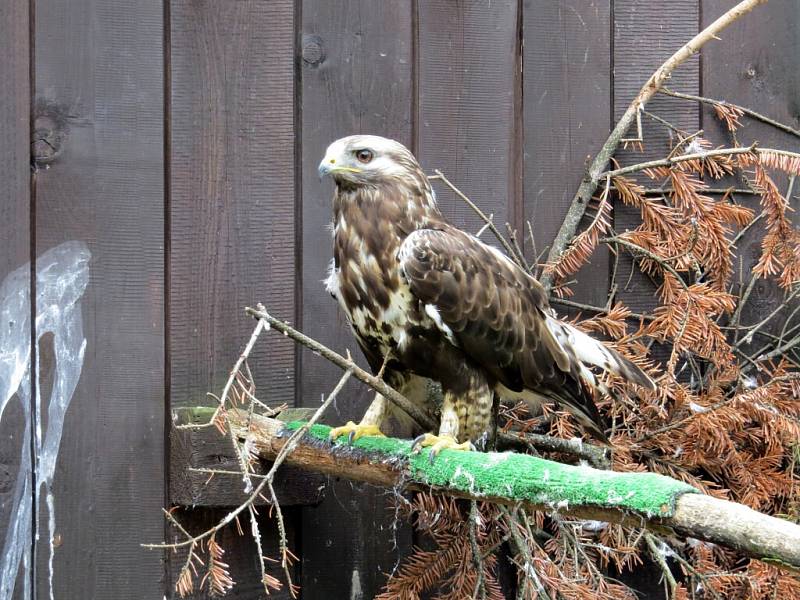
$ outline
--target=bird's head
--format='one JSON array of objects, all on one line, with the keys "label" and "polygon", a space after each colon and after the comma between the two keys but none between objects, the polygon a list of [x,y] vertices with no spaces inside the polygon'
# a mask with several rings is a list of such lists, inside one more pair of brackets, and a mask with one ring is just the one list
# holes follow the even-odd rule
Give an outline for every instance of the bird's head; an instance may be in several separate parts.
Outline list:
[{"label": "bird's head", "polygon": [[406,178],[411,175],[414,179],[422,172],[419,165],[411,152],[402,144],[394,140],[374,135],[354,135],[339,139],[329,145],[318,169],[320,177],[330,175],[338,183],[354,186],[365,185],[375,185],[387,179]]}]

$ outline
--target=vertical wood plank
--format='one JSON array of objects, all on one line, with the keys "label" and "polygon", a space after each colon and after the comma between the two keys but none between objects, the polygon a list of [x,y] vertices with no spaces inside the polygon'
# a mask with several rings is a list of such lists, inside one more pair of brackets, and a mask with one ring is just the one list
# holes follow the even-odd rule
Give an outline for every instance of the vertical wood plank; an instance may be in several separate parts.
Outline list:
[{"label": "vertical wood plank", "polygon": [[[796,128],[800,128],[800,74],[797,68],[797,58],[800,54],[800,35],[797,24],[800,8],[796,0],[773,0],[763,8],[750,14],[724,31],[719,42],[705,46],[702,57],[703,95],[736,103],[755,110]],[[737,134],[740,144],[745,145],[757,141],[761,146],[782,148],[796,152],[800,151],[800,141],[765,124],[744,118],[745,125]],[[784,295],[774,282],[760,279],[754,287],[747,305],[742,312],[742,324],[750,324],[757,322],[781,303]],[[761,255],[760,243],[763,229],[755,226],[740,243],[738,256],[735,263],[736,273],[741,267],[744,287],[750,282],[750,271]],[[712,108],[704,106],[702,110],[703,126],[707,136],[716,144],[732,144],[726,127],[715,116]],[[703,28],[730,7],[720,0],[707,0],[702,3]],[[760,209],[757,197],[736,196],[736,200],[751,207],[758,213]],[[797,211],[800,196],[800,184],[795,183],[790,205]],[[778,176],[776,180],[783,194],[789,188],[786,178]],[[777,334],[783,325],[776,322],[778,329]]]},{"label": "vertical wood plank", "polygon": [[[518,228],[521,205],[521,169],[518,163],[520,134],[518,117],[519,71],[517,0],[466,0],[454,3],[449,0],[428,0],[418,4],[418,64],[417,157],[429,174],[437,167],[487,214],[492,214],[499,229],[504,233],[506,221]],[[436,184],[440,209],[453,223],[474,234],[484,223],[467,205],[448,190]],[[490,234],[485,234],[485,241],[497,245]]]},{"label": "vertical wood plank", "polygon": [[[335,303],[321,285],[333,252],[328,225],[332,217],[331,201],[333,190],[329,180],[319,181],[316,168],[328,144],[345,135],[365,133],[387,136],[412,145],[413,48],[413,1],[403,0],[396,2],[305,0],[301,7],[301,105],[302,267],[302,330],[340,352],[350,348],[360,361],[360,352]],[[323,503],[317,508],[303,509],[302,540],[303,561],[302,565],[303,600],[336,596],[368,599],[376,594],[408,543],[401,530],[395,548],[384,490],[332,480]],[[342,373],[337,368],[308,352],[301,353],[302,372],[298,380],[298,399],[307,406],[317,406],[321,395],[329,393]],[[365,387],[354,384],[341,394],[327,421],[341,423],[348,419],[360,419],[372,395]]]},{"label": "vertical wood plank", "polygon": [[[171,3],[170,192],[170,378],[172,407],[207,404],[206,391],[220,391],[254,324],[242,308],[262,301],[274,315],[293,320],[295,312],[294,105],[294,8],[291,0],[226,2],[176,0]],[[267,335],[256,347],[249,361],[256,379],[257,393],[263,401],[274,405],[294,400],[294,346],[290,341]]]},{"label": "vertical wood plank", "polygon": [[[164,529],[160,510],[164,502],[164,282],[163,88],[162,3],[157,0],[78,0],[68,3],[52,0],[35,1],[37,123],[58,133],[48,169],[41,168],[36,176],[36,254],[69,240],[85,241],[91,252],[90,283],[81,301],[86,348],[81,377],[66,415],[55,480],[54,596],[60,598],[162,598],[164,591],[163,554],[143,551],[139,543],[162,539]],[[47,510],[41,507],[38,553],[38,597],[49,597]],[[43,374],[57,366],[42,358]]]},{"label": "vertical wood plank", "polygon": [[[699,4],[694,0],[678,0],[668,3],[655,3],[644,0],[614,0],[614,116],[618,119],[647,80],[657,67],[698,32],[699,16]],[[619,296],[635,313],[652,310],[656,302],[656,286],[636,271],[632,280],[629,275],[635,268],[629,255],[621,253],[616,281],[619,286]],[[617,158],[623,165],[666,156],[669,151],[669,134],[663,126],[644,116],[642,122],[645,151],[623,150],[617,153]],[[699,110],[696,106],[680,105],[661,95],[657,95],[645,108],[692,134],[700,128]],[[698,57],[693,57],[673,72],[668,86],[678,91],[696,94],[700,89]],[[618,233],[632,229],[642,221],[639,211],[619,205],[615,206],[614,224]],[[628,132],[628,137],[635,138],[637,133],[635,127]]]},{"label": "vertical wood plank", "polygon": [[[611,2],[525,0],[523,17],[524,53],[523,67],[524,165],[524,217],[532,223],[537,255],[550,245],[560,227],[570,203],[585,173],[587,160],[598,152],[610,132],[611,106]],[[576,275],[579,284],[572,286],[578,300],[601,305],[605,305],[608,289],[609,254],[600,248],[590,263]],[[536,259],[530,240],[526,238],[526,253],[530,260]]]},{"label": "vertical wood plank", "polygon": [[[206,391],[219,392],[255,323],[242,309],[262,301],[273,314],[294,321],[297,272],[295,257],[294,51],[295,41],[294,6],[290,0],[226,2],[175,0],[170,3],[169,191],[170,245],[169,266],[170,398],[172,408],[207,403]],[[265,333],[251,354],[249,363],[255,378],[257,397],[270,404],[294,403],[295,347],[291,341]],[[227,529],[220,536],[236,582],[232,597],[247,598],[259,593],[261,586],[255,549],[250,541]],[[185,525],[193,531],[202,531],[226,514],[224,508],[182,512]],[[265,552],[276,557],[277,533],[274,522],[265,522],[262,531]],[[169,597],[177,597],[173,585],[185,558],[170,555]],[[287,515],[287,529],[294,548],[295,518]],[[210,598],[207,588],[191,597]]]},{"label": "vertical wood plank", "polygon": [[[3,183],[0,187],[0,284],[12,272],[30,261],[30,145],[30,72],[29,7],[26,3],[4,3],[0,8],[0,80],[4,82],[0,90],[0,179]],[[26,414],[30,412],[28,403],[15,394],[12,398],[3,397],[12,376],[13,363],[0,361],[0,407],[0,533],[0,547],[4,549],[1,561],[9,561],[11,568],[16,568],[17,556],[27,555],[26,563],[31,564],[30,538],[14,544],[9,538],[10,528],[20,516],[14,505],[20,502],[31,502],[31,495],[25,493],[24,473],[19,473],[21,456],[31,444],[30,432],[26,435]],[[14,570],[7,579],[0,574],[0,597],[8,597],[9,590],[14,586],[16,598],[23,598],[23,579],[30,575],[21,568],[15,583]],[[0,352],[9,351],[12,344],[10,323],[4,323],[3,331],[0,335]],[[21,294],[30,297],[30,279],[25,277]],[[0,297],[0,306],[12,299]],[[11,317],[1,309],[5,317]]]}]

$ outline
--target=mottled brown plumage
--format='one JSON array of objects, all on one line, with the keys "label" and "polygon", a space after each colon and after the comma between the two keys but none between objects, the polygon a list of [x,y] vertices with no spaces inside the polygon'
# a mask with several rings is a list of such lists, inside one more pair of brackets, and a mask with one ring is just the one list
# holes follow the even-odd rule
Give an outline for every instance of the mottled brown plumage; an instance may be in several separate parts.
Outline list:
[{"label": "mottled brown plumage", "polygon": [[[603,439],[603,426],[592,397],[599,384],[584,362],[617,373],[649,388],[653,382],[637,367],[597,341],[552,317],[542,285],[499,251],[449,224],[437,209],[433,189],[411,153],[398,142],[375,136],[350,136],[332,143],[320,165],[320,175],[331,174],[336,184],[333,205],[334,256],[326,286],[340,304],[372,369],[377,373],[385,363],[385,379],[415,402],[425,402],[424,377],[441,383],[444,397],[439,435],[427,441],[437,449],[484,438],[490,428],[494,395],[523,399],[535,404],[548,399],[571,410],[589,432]],[[388,409],[384,398],[378,395],[359,426],[351,423],[334,433],[377,434]]]}]

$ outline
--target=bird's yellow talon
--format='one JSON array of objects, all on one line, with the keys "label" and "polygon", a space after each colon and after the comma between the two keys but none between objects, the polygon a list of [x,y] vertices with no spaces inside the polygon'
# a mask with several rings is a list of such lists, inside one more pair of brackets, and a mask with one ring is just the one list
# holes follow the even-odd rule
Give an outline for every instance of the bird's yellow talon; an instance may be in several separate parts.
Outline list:
[{"label": "bird's yellow talon", "polygon": [[475,450],[473,446],[469,440],[459,444],[456,439],[449,435],[443,435],[439,436],[432,434],[426,433],[415,439],[412,445],[412,453],[419,453],[423,447],[430,447],[430,462],[444,449],[467,451]]},{"label": "bird's yellow talon", "polygon": [[332,428],[328,438],[332,441],[347,434],[349,443],[351,443],[365,436],[370,436],[385,437],[377,425],[365,425],[359,424],[349,421],[343,426]]}]

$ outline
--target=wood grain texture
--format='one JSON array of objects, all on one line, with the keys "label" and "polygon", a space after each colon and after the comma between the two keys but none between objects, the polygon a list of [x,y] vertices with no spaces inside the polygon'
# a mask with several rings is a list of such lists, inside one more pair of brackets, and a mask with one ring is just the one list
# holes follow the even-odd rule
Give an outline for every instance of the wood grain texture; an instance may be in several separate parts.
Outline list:
[{"label": "wood grain texture", "polygon": [[[610,2],[526,0],[523,5],[524,58],[523,63],[524,183],[524,217],[532,222],[537,254],[551,244],[585,172],[587,160],[598,152],[611,130],[611,55]],[[589,264],[576,275],[579,284],[572,286],[577,299],[593,304],[604,305],[608,290],[609,256],[607,250],[599,249]],[[526,254],[529,260],[536,259],[530,240],[526,238]]]},{"label": "wood grain texture", "polygon": [[[170,252],[169,263],[171,404],[176,407],[207,403],[206,391],[220,391],[254,324],[242,309],[261,301],[282,318],[295,319],[294,108],[293,104],[294,42],[294,8],[291,0],[226,2],[176,0],[171,3],[170,183]],[[271,405],[294,401],[294,346],[288,341],[272,337],[258,344],[249,361],[260,398]]]},{"label": "wood grain texture", "polygon": [[[616,0],[614,4],[614,96],[613,115],[618,119],[651,75],[664,61],[698,32],[699,4],[693,0],[679,0],[668,3],[655,3],[642,0]],[[616,282],[619,287],[619,297],[635,312],[651,311],[656,305],[656,287],[635,268],[630,255],[622,253],[620,257]],[[644,152],[631,149],[618,151],[616,157],[623,166],[668,155],[670,137],[667,129],[643,115],[641,120],[644,139]],[[693,134],[700,126],[698,107],[689,105],[679,106],[669,99],[657,95],[645,108],[681,128]],[[687,93],[698,93],[700,86],[698,57],[692,57],[672,74],[669,84],[670,88]],[[616,204],[614,212],[614,227],[621,233],[642,223],[639,211]],[[626,137],[635,138],[637,134],[634,126]]]},{"label": "wood grain texture", "polygon": [[[418,4],[417,70],[418,92],[416,123],[416,148],[418,161],[428,173],[438,168],[487,214],[492,214],[499,229],[505,233],[506,221],[518,228],[521,209],[521,168],[518,162],[520,134],[518,108],[519,93],[518,4],[517,0],[466,0],[454,3],[450,0],[429,0]],[[484,222],[462,201],[439,184],[435,183],[440,209],[457,226],[475,234]],[[483,240],[496,245],[489,232]]]},{"label": "wood grain texture", "polygon": [[[704,50],[702,59],[703,95],[748,107],[796,128],[800,127],[800,74],[797,68],[797,58],[800,54],[800,31],[797,26],[800,7],[795,0],[772,0],[763,8],[749,15],[726,30],[720,42],[710,45]],[[800,151],[800,140],[759,122],[743,118],[744,127],[736,133],[742,146],[757,141],[763,146],[787,149],[796,152]],[[741,322],[746,325],[758,322],[782,301],[783,293],[774,282],[762,279],[757,282],[742,315]],[[737,285],[740,268],[745,288],[750,280],[748,274],[761,255],[760,242],[764,228],[756,226],[741,241],[735,265]],[[704,106],[702,110],[703,128],[713,143],[731,145],[731,138],[726,127],[715,116],[712,108]],[[703,1],[703,27],[729,8],[724,1]],[[758,198],[742,195],[737,200],[759,212]],[[800,182],[796,182],[790,204],[797,211],[800,199]],[[788,189],[788,179],[776,173],[776,182],[783,193]],[[777,318],[775,325],[767,330],[778,334],[783,324]],[[754,353],[765,341],[758,340],[758,347],[753,348]],[[795,213],[795,224],[800,226],[800,221]]]},{"label": "wood grain texture", "polygon": [[[0,180],[0,243],[0,282],[10,273],[30,261],[30,90],[29,47],[29,3],[3,3],[0,10],[0,81],[4,82],[0,89]],[[0,543],[5,543],[5,533],[15,516],[12,511],[17,485],[21,454],[24,446],[31,447],[30,435],[25,435],[25,415],[31,411],[16,395],[9,402],[0,418],[0,533]],[[22,598],[22,577],[28,577],[28,573],[20,572],[15,589],[15,598]],[[27,549],[29,564],[31,549]]]},{"label": "wood grain texture", "polygon": [[[306,0],[301,4],[300,43],[301,150],[299,175],[302,188],[302,330],[340,353],[349,348],[363,365],[357,345],[333,299],[325,292],[322,283],[332,256],[332,243],[327,225],[331,222],[333,189],[329,178],[320,182],[316,169],[327,146],[337,138],[356,133],[379,134],[411,145],[413,111],[413,1],[407,0],[393,2]],[[373,598],[410,543],[410,535],[402,527],[396,537],[397,547],[391,533],[392,516],[386,509],[387,500],[382,491],[331,480],[323,503],[317,508],[303,510],[302,537],[303,560],[302,579],[304,600],[337,597]],[[302,352],[297,401],[307,406],[318,406],[321,395],[329,393],[341,375],[339,369],[307,351]],[[325,420],[338,424],[361,418],[373,394],[356,383],[347,386]]]},{"label": "wood grain texture", "polygon": [[[69,129],[58,157],[36,175],[36,249],[38,254],[66,240],[84,240],[92,251],[89,286],[82,300],[83,326],[87,343],[82,374],[66,417],[55,479],[56,532],[61,543],[55,550],[54,596],[58,598],[162,598],[164,591],[163,554],[143,552],[139,543],[163,539],[163,519],[159,513],[164,501],[164,321],[163,90],[162,3],[156,0],[138,2],[83,0],[67,3],[51,0],[37,0],[35,7],[36,91],[40,114],[67,116]],[[38,547],[39,597],[47,597],[47,537],[43,530]],[[53,368],[43,358],[42,373]]]}]

